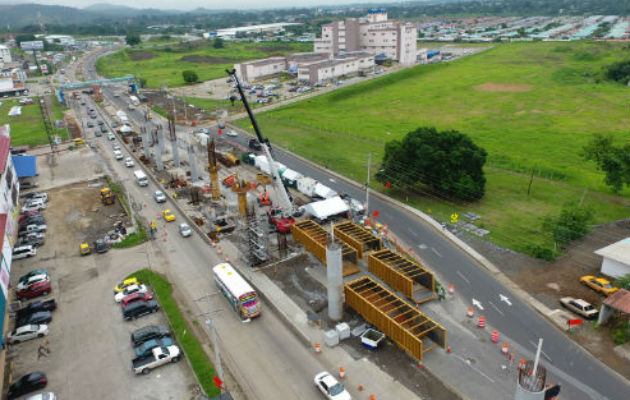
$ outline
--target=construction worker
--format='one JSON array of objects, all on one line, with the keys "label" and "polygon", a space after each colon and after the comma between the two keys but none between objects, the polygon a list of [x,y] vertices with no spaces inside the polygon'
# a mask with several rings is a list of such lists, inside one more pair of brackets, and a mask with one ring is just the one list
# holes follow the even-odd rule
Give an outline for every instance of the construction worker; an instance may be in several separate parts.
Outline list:
[{"label": "construction worker", "polygon": [[157,231],[157,224],[155,220],[152,220],[150,228],[150,234],[151,240],[154,240],[155,236],[155,234]]}]

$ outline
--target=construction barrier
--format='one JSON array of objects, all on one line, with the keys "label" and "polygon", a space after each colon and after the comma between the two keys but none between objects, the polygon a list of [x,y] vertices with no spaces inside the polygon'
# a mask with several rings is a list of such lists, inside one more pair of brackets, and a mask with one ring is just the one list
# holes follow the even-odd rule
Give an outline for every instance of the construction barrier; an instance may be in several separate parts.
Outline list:
[{"label": "construction barrier", "polygon": [[485,318],[484,316],[480,316],[478,322],[477,326],[480,328],[485,328]]},{"label": "construction barrier", "polygon": [[468,317],[470,318],[474,317],[474,312],[473,307],[468,307],[467,314]]},{"label": "construction barrier", "polygon": [[394,289],[400,291],[407,297],[417,303],[422,303],[437,298],[435,290],[435,279],[433,273],[429,271],[421,265],[389,249],[385,249],[369,254],[368,259],[368,270],[384,281]]},{"label": "construction barrier", "polygon": [[450,295],[454,295],[454,286],[455,285],[451,284],[449,286],[448,292]]},{"label": "construction barrier", "polygon": [[491,341],[494,343],[497,343],[498,341],[498,332],[497,330],[493,330],[491,337]]},{"label": "construction barrier", "polygon": [[507,355],[509,351],[509,348],[508,343],[503,343],[502,349],[501,350],[502,354],[503,354]]},{"label": "construction barrier", "polygon": [[345,377],[345,371],[344,367],[340,367],[339,371],[339,375],[340,379],[344,379]]},{"label": "construction barrier", "polygon": [[401,348],[421,362],[424,353],[438,346],[446,349],[446,329],[385,288],[368,276],[365,276],[344,285],[344,292],[347,304],[361,314],[367,322],[373,325],[387,335]]},{"label": "construction barrier", "polygon": [[321,345],[318,343],[316,343],[315,346],[315,351],[317,354],[321,353]]},{"label": "construction barrier", "polygon": [[334,226],[334,232],[335,236],[341,238],[342,241],[357,251],[358,258],[362,259],[366,251],[372,250],[377,251],[382,249],[382,242],[380,238],[368,230],[352,222],[346,221],[347,222],[342,222]]}]

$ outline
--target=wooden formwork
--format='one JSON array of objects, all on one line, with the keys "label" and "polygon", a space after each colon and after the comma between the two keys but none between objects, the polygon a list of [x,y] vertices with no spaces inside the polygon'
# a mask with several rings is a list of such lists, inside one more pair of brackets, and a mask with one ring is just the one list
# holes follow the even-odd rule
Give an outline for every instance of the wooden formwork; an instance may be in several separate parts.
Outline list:
[{"label": "wooden formwork", "polygon": [[[398,346],[406,351],[421,362],[424,353],[437,346],[444,348],[447,346],[446,330],[440,325],[379,284],[367,275],[344,285],[344,291],[346,303],[362,315],[366,321],[375,326],[395,341]],[[424,343],[424,339],[430,339],[432,343]]]},{"label": "wooden formwork", "polygon": [[[302,244],[305,248],[319,259],[325,265],[327,264],[326,255],[326,248],[330,235],[323,227],[311,220],[306,220],[295,223],[292,232],[294,239]],[[360,271],[357,264],[357,251],[344,243],[341,243],[342,249],[343,277]]]},{"label": "wooden formwork", "polygon": [[366,229],[350,221],[346,221],[335,225],[334,230],[335,236],[340,238],[347,244],[356,250],[358,254],[358,258],[362,259],[365,251],[372,250],[379,251],[382,247],[382,242],[380,238],[376,236]]},{"label": "wooden formwork", "polygon": [[401,292],[410,299],[417,303],[422,303],[436,298],[435,287],[435,279],[433,273],[424,268],[422,265],[410,260],[391,250],[387,249],[371,253],[368,257],[368,267],[369,271],[377,276],[393,288]]}]

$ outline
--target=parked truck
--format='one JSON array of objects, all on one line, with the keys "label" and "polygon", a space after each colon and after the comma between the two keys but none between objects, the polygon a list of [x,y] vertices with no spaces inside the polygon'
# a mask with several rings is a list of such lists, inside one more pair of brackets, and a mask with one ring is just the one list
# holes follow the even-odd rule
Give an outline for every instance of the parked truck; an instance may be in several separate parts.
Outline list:
[{"label": "parked truck", "polygon": [[166,347],[155,347],[150,355],[142,357],[138,357],[132,360],[132,369],[135,374],[148,374],[153,369],[168,363],[177,363],[180,359],[180,351],[179,347],[175,345],[173,345]]},{"label": "parked truck", "polygon": [[130,95],[130,103],[135,106],[141,105],[140,104],[140,99],[139,101],[138,97],[132,95],[131,97]]},{"label": "parked truck", "polygon": [[147,176],[142,170],[135,170],[134,173],[135,178],[138,185],[143,187],[148,185],[149,183]]}]

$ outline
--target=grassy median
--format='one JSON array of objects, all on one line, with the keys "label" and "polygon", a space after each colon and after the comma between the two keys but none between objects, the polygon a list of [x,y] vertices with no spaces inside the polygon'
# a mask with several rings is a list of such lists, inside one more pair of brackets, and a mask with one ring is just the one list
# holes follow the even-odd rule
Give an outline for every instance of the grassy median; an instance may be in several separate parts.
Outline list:
[{"label": "grassy median", "polygon": [[196,338],[191,328],[185,320],[180,310],[172,296],[172,285],[160,274],[147,269],[142,269],[130,275],[129,277],[135,277],[140,281],[149,284],[153,289],[162,308],[167,316],[178,343],[187,357],[198,380],[206,395],[210,397],[216,396],[220,394],[220,390],[213,385],[213,378],[216,374],[214,367],[206,355],[199,340]]}]

